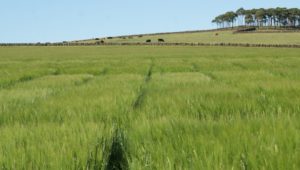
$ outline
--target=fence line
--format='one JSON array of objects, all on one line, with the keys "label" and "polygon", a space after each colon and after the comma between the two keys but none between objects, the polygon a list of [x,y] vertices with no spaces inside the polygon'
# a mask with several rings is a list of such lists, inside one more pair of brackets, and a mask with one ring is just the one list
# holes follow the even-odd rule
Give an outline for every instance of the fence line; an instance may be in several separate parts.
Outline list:
[{"label": "fence line", "polygon": [[300,43],[299,45],[295,44],[259,44],[239,43],[101,43],[97,42],[95,43],[37,43],[39,44],[31,43],[4,43],[0,44],[1,47],[23,46],[219,46],[238,47],[261,47],[286,48],[300,48]]}]

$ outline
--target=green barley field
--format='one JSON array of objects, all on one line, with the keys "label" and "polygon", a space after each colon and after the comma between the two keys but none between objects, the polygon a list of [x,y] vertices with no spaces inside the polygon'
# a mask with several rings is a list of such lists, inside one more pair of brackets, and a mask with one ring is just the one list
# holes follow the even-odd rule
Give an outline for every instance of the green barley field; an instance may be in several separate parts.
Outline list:
[{"label": "green barley field", "polygon": [[89,47],[0,47],[0,169],[123,169],[137,170],[172,169],[184,170],[189,169],[230,169],[234,170],[259,169],[277,169],[296,170],[300,168],[300,49],[267,48],[213,47],[165,47],[131,46],[91,46]]}]

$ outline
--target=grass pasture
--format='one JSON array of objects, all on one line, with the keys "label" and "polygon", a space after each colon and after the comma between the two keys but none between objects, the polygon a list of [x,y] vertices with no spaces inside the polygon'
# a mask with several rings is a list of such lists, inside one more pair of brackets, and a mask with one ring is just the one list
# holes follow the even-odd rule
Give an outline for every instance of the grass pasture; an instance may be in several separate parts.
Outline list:
[{"label": "grass pasture", "polygon": [[91,47],[0,47],[0,169],[111,169],[115,166],[125,169],[292,169],[300,169],[300,68],[300,49],[268,48],[196,47],[101,46]]},{"label": "grass pasture", "polygon": [[[121,38],[105,39],[104,42],[111,43],[145,43],[147,39],[152,41],[150,42],[157,43],[159,39],[163,39],[168,43],[212,43],[210,44],[219,43],[225,43],[258,44],[270,44],[274,45],[278,44],[299,45],[300,43],[300,32],[280,32],[282,33],[274,32],[263,32],[243,33],[233,34],[233,30],[227,30],[223,31],[218,31],[199,32],[191,33],[176,33],[172,34],[150,35],[146,35],[141,37],[137,36],[133,36],[129,37]],[[85,40],[84,42],[96,42],[96,40]]]}]

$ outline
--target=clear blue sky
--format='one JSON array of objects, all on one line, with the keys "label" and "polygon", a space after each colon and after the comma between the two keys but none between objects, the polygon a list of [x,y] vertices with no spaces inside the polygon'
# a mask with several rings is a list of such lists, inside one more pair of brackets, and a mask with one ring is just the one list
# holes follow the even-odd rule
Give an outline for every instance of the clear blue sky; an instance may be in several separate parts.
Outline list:
[{"label": "clear blue sky", "polygon": [[177,31],[215,28],[210,22],[215,16],[226,11],[235,10],[240,7],[248,8],[271,7],[296,7],[300,8],[300,0],[1,0],[0,7],[0,42],[51,42],[67,40],[85,39],[89,38],[129,34]]}]

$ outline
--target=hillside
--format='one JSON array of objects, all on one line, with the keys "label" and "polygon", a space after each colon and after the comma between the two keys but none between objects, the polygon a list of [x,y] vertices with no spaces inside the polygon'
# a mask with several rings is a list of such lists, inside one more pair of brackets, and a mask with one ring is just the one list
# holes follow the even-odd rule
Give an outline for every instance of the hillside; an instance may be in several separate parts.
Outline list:
[{"label": "hillside", "polygon": [[150,39],[152,43],[157,43],[158,39],[162,39],[166,42],[171,43],[238,43],[261,44],[291,44],[300,45],[300,30],[282,30],[264,29],[251,32],[241,33],[235,33],[236,29],[225,29],[223,30],[218,30],[200,31],[188,32],[166,33],[159,34],[137,35],[125,36],[100,38],[87,40],[77,41],[75,42],[83,42],[87,43],[104,41],[106,43],[143,43]]}]

